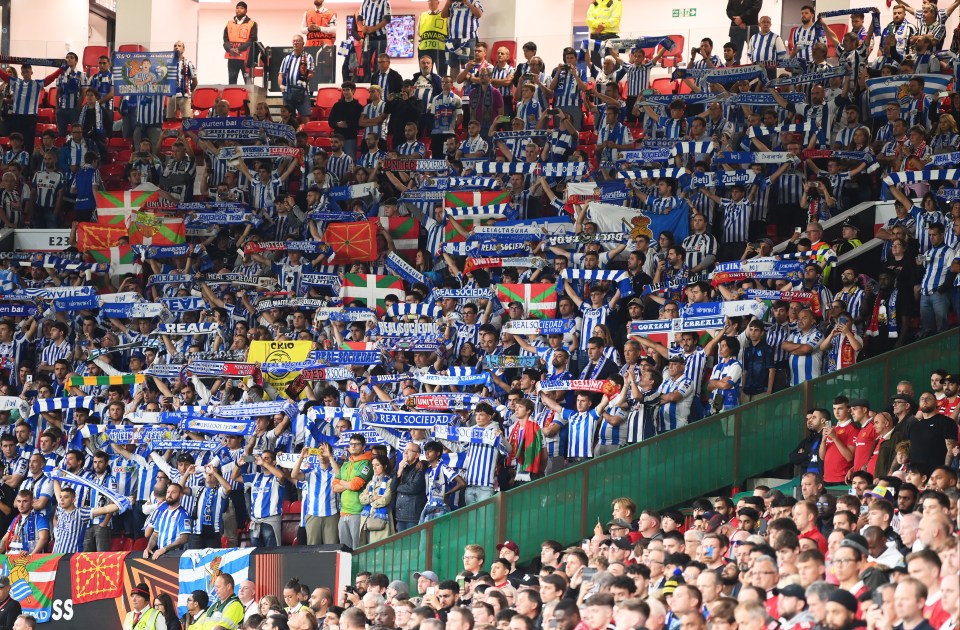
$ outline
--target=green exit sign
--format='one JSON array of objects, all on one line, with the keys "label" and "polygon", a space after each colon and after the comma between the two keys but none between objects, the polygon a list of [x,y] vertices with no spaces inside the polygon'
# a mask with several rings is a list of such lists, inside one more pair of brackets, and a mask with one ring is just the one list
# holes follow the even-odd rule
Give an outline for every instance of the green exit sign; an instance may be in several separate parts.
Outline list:
[{"label": "green exit sign", "polygon": [[697,8],[686,8],[684,9],[672,9],[672,17],[677,18],[696,17],[697,13]]}]

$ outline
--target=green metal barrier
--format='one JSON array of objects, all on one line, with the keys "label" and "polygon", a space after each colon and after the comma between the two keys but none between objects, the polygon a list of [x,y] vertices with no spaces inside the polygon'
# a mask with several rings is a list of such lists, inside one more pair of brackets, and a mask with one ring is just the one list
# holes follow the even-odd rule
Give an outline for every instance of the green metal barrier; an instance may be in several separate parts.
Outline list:
[{"label": "green metal barrier", "polygon": [[631,496],[642,508],[662,509],[692,500],[786,464],[787,452],[803,438],[805,410],[818,406],[829,408],[835,395],[868,398],[875,409],[884,408],[900,380],[910,380],[919,392],[928,387],[929,374],[938,367],[960,370],[960,332],[953,330],[746,405],[578,465],[538,481],[504,493],[376,543],[359,548],[353,555],[354,571],[381,572],[414,585],[413,572],[429,569],[446,579],[462,570],[461,554],[465,544],[479,544],[493,554],[496,542],[509,539],[518,543],[523,560],[535,557],[544,538],[570,542],[588,536],[598,520],[607,522],[614,497]]}]

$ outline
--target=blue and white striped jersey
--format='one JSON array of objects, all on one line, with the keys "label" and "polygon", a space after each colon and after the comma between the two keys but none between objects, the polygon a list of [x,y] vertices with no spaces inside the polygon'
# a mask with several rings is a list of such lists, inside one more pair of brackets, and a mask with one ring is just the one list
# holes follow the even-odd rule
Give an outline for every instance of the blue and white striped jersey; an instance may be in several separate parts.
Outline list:
[{"label": "blue and white striped jersey", "polygon": [[334,476],[332,468],[324,469],[316,466],[304,472],[305,479],[298,482],[298,487],[301,491],[302,509],[301,521],[306,516],[324,517],[336,515],[338,511],[337,504],[337,496],[332,489],[332,483]]},{"label": "blue and white striped jersey", "polygon": [[721,203],[724,213],[722,240],[726,244],[748,241],[748,234],[752,208],[753,204],[746,199],[736,202],[730,199],[723,199]]},{"label": "blue and white striped jersey", "polygon": [[809,345],[812,349],[810,353],[805,355],[799,355],[789,352],[790,386],[794,386],[817,377],[821,374],[822,356],[819,345],[823,338],[822,334],[815,326],[805,333],[799,330],[788,335],[787,342]]},{"label": "blue and white striped jersey", "polygon": [[[373,26],[391,18],[391,9],[389,0],[363,0],[360,11],[360,17],[364,25]],[[386,36],[386,27],[368,35],[379,37]]]},{"label": "blue and white striped jersey", "polygon": [[[448,22],[448,41],[458,40],[475,39],[477,35],[480,19],[473,14],[467,4],[464,0],[453,0],[450,6]],[[482,14],[483,8],[482,3],[478,0],[474,0],[473,5],[479,9]]]},{"label": "blue and white striped jersey", "polygon": [[175,541],[184,533],[190,534],[192,527],[192,522],[184,508],[179,505],[172,507],[166,503],[162,503],[151,516],[153,529],[157,534],[157,548],[170,546]]},{"label": "blue and white striped jersey", "polygon": [[76,507],[68,512],[58,505],[55,512],[52,535],[54,543],[53,553],[78,553],[83,551],[83,542],[86,531],[90,523],[90,508],[80,508]]},{"label": "blue and white striped jersey", "polygon": [[264,473],[256,473],[250,481],[244,484],[250,491],[251,516],[260,519],[266,518],[280,514],[282,501],[285,493],[277,478],[272,475]]},{"label": "blue and white striped jersey", "polygon": [[748,47],[748,56],[753,63],[768,62],[774,62],[786,56],[786,47],[780,35],[772,31],[765,34],[759,32],[753,35],[750,39]]},{"label": "blue and white striped jersey", "polygon": [[921,296],[933,295],[946,281],[950,266],[956,254],[954,250],[943,244],[937,247],[931,247],[923,254],[924,260],[924,274],[921,283]]},{"label": "blue and white striped jersey", "polygon": [[214,532],[223,532],[223,513],[227,510],[229,496],[219,484],[215,488],[199,485],[192,487],[192,495],[194,499],[195,509],[189,513],[196,515],[193,524],[193,533],[201,534],[204,526],[212,527]]},{"label": "blue and white striped jersey", "polygon": [[657,390],[661,394],[668,394],[680,391],[682,398],[679,402],[661,402],[660,411],[659,433],[683,427],[687,424],[694,396],[694,386],[687,377],[683,375],[674,380],[668,376],[663,381]]},{"label": "blue and white striped jersey", "polygon": [[568,443],[567,456],[577,458],[588,458],[593,457],[594,437],[600,416],[593,408],[583,413],[575,410],[565,409],[559,419],[555,417],[555,421],[568,427]]}]

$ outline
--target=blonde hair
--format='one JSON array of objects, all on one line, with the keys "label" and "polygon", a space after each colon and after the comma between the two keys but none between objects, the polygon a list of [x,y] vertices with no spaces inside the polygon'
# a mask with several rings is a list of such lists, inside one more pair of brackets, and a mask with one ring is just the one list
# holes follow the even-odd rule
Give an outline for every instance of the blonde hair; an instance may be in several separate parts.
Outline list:
[{"label": "blonde hair", "polygon": [[956,119],[950,114],[942,114],[938,120],[947,122],[951,133],[958,133],[958,125]]}]

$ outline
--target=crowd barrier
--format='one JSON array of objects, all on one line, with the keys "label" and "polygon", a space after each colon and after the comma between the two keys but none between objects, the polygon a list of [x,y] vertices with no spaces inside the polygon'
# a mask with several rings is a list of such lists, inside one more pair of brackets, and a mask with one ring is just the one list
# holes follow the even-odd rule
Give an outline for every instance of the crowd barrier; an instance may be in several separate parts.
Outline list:
[{"label": "crowd barrier", "polygon": [[929,387],[929,374],[938,367],[955,370],[960,366],[960,334],[954,329],[754,402],[570,468],[543,479],[506,492],[355,551],[353,557],[354,571],[381,572],[414,585],[413,572],[431,569],[447,579],[462,570],[461,554],[465,544],[481,544],[490,555],[499,541],[510,540],[519,544],[522,562],[539,555],[542,540],[553,539],[569,544],[591,535],[596,522],[608,522],[614,497],[632,497],[642,509],[662,509],[687,502],[787,464],[788,452],[803,438],[805,410],[815,407],[830,408],[835,395],[869,399],[874,409],[886,409],[899,380],[910,380],[919,392]]},{"label": "crowd barrier", "polygon": [[235,562],[228,568],[226,558],[198,565],[189,571],[181,571],[181,555],[172,553],[155,560],[144,559],[141,551],[67,554],[41,554],[33,556],[0,555],[0,572],[9,576],[12,584],[11,596],[19,601],[25,612],[32,615],[49,630],[71,630],[78,627],[78,622],[95,622],[97,630],[122,630],[123,618],[131,609],[129,594],[132,586],[145,583],[151,592],[151,605],[158,594],[168,593],[176,603],[183,583],[198,589],[200,583],[212,596],[214,580],[222,568],[238,579],[251,579],[256,583],[258,600],[266,594],[280,595],[286,582],[295,576],[312,588],[321,586],[331,588],[336,593],[352,581],[350,554],[337,545],[255,549],[240,563]]}]

